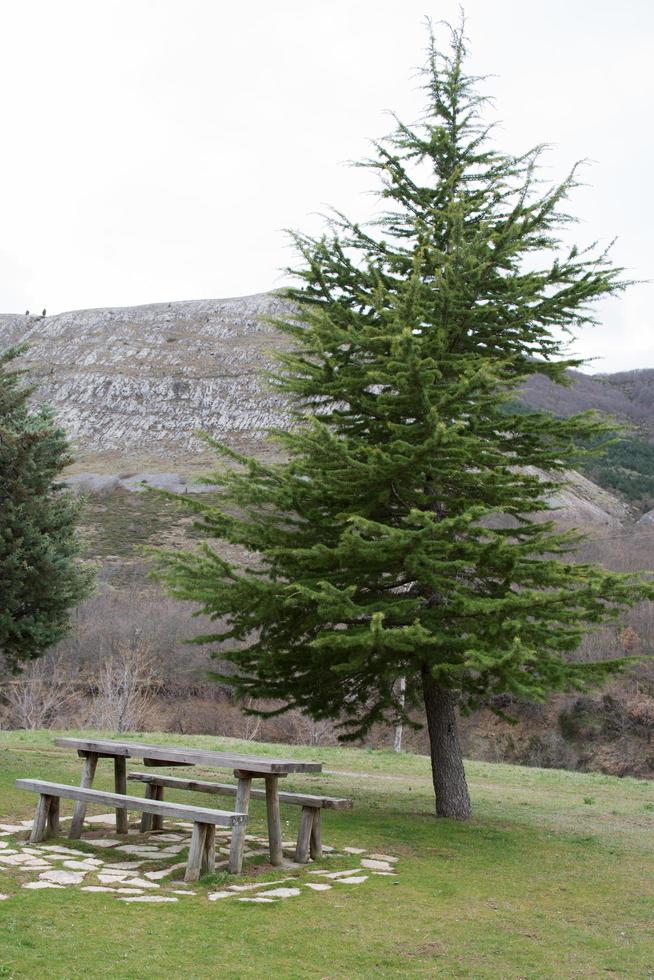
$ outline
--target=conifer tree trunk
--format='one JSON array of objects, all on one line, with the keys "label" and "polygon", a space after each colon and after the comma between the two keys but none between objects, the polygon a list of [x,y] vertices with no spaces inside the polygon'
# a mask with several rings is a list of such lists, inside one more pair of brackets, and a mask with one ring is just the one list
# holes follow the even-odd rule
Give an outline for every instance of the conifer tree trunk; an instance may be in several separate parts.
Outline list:
[{"label": "conifer tree trunk", "polygon": [[433,783],[436,799],[436,816],[447,817],[466,821],[471,815],[471,805],[465,776],[456,715],[456,692],[440,687],[433,677],[428,667],[424,664],[421,669],[424,699],[429,733]]}]

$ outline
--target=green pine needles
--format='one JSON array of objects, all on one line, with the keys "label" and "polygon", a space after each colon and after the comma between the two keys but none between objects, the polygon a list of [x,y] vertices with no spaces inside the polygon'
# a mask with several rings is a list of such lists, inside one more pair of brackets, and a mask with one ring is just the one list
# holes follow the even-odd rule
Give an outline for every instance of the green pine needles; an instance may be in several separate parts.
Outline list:
[{"label": "green pine needles", "polygon": [[[494,695],[508,693],[538,701],[553,691],[582,690],[621,668],[624,662],[579,663],[573,655],[585,632],[654,590],[641,579],[569,560],[579,535],[561,532],[544,514],[547,499],[580,455],[579,444],[589,445],[608,430],[590,413],[562,419],[516,406],[516,390],[536,371],[564,385],[566,369],[581,362],[566,355],[569,331],[594,321],[592,304],[628,285],[603,251],[564,246],[560,234],[572,221],[563,208],[576,183],[574,172],[559,185],[543,189],[537,170],[541,146],[517,158],[492,149],[476,79],[465,74],[464,31],[452,30],[449,50],[438,52],[432,32],[424,77],[428,108],[419,126],[398,125],[363,164],[378,175],[385,211],[366,229],[336,213],[324,238],[293,235],[303,263],[290,290],[288,317],[275,322],[291,341],[270,381],[294,406],[294,426],[268,435],[283,449],[285,462],[266,466],[214,442],[225,463],[210,478],[221,493],[219,507],[184,498],[211,539],[195,553],[167,553],[160,558],[160,573],[174,595],[194,601],[217,622],[215,633],[197,640],[218,645],[214,654],[230,662],[228,681],[239,696],[272,699],[320,718],[339,718],[344,738],[360,738],[374,723],[402,721],[417,703],[424,703],[431,743],[437,815],[465,818],[471,813],[456,726],[456,708],[470,710]],[[221,557],[220,541],[241,547],[251,558],[238,565]],[[397,694],[400,677],[406,677],[406,707]]]},{"label": "green pine needles", "polygon": [[28,400],[33,388],[22,383],[22,371],[13,369],[11,363],[25,348],[13,347],[0,354],[0,654],[8,667],[15,669],[24,662],[37,658],[68,632],[70,610],[91,591],[92,571],[78,562],[79,544],[76,531],[80,503],[56,482],[62,470],[70,461],[66,436],[46,409],[30,409]]}]

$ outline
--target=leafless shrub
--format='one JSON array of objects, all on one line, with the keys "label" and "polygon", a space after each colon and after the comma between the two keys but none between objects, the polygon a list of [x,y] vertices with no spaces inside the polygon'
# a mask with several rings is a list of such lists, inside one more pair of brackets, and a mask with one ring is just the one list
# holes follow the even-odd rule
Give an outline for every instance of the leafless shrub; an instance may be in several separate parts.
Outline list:
[{"label": "leafless shrub", "polygon": [[159,682],[158,674],[149,645],[135,637],[131,643],[124,643],[110,656],[103,661],[93,676],[94,697],[91,702],[89,720],[93,727],[116,732],[139,730],[145,728],[154,709]]},{"label": "leafless shrub", "polygon": [[624,657],[624,650],[619,641],[618,630],[614,627],[607,626],[595,629],[584,636],[578,649],[572,654],[571,659],[581,662],[598,662]]},{"label": "leafless shrub", "polygon": [[549,730],[542,733],[532,735],[516,754],[515,761],[522,765],[533,767],[548,768],[575,769],[577,762],[577,753],[564,740],[557,732]]},{"label": "leafless shrub", "polygon": [[287,740],[300,745],[317,746],[323,744],[336,744],[334,725],[332,721],[323,719],[317,721],[299,711],[290,711],[286,717],[286,724],[288,733]]},{"label": "leafless shrub", "polygon": [[3,689],[7,726],[14,728],[33,730],[47,728],[60,723],[62,718],[70,715],[73,710],[79,708],[80,696],[69,667],[61,656],[50,654],[25,666],[18,676],[7,679]]},{"label": "leafless shrub", "polygon": [[646,730],[649,742],[651,739],[651,735],[654,728],[654,698],[647,696],[642,693],[627,701],[626,705],[627,715],[629,720],[633,726],[639,726]]},{"label": "leafless shrub", "polygon": [[278,742],[307,745],[337,744],[334,724],[329,721],[314,722],[297,710],[269,718],[247,714],[242,708],[274,709],[279,706],[277,702],[248,699],[242,706],[223,693],[220,697],[196,696],[164,702],[161,706],[162,710],[161,719],[164,729],[185,734],[207,734],[256,741]]},{"label": "leafless shrub", "polygon": [[187,603],[182,603],[167,597],[155,588],[143,590],[105,585],[101,591],[83,602],[76,610],[71,635],[58,646],[79,663],[93,662],[111,653],[121,644],[129,643],[136,632],[145,637],[162,663],[168,662],[173,672],[183,670],[189,664],[207,666],[206,650],[187,646],[187,641],[199,632],[207,630],[208,621],[194,617],[194,609]]},{"label": "leafless shrub", "polygon": [[242,723],[242,715],[237,707],[225,699],[220,700],[209,696],[196,695],[167,701],[160,704],[163,730],[185,734],[201,734],[239,737],[239,727]]},{"label": "leafless shrub", "polygon": [[[239,737],[249,741],[255,741],[261,732],[262,716],[252,715],[242,712],[241,715],[242,721],[241,730]],[[249,698],[245,700],[243,707],[247,710],[256,709],[256,700]]]}]

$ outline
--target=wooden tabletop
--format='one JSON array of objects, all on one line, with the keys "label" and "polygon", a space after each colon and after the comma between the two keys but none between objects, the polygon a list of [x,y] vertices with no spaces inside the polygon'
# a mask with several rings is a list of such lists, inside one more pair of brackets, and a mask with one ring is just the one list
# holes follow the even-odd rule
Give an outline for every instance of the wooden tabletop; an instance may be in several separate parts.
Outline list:
[{"label": "wooden tabletop", "polygon": [[55,738],[54,745],[100,755],[157,760],[158,762],[183,763],[211,767],[245,771],[265,775],[283,774],[302,772],[322,772],[322,764],[297,760],[282,759],[183,747],[103,740],[68,738]]}]

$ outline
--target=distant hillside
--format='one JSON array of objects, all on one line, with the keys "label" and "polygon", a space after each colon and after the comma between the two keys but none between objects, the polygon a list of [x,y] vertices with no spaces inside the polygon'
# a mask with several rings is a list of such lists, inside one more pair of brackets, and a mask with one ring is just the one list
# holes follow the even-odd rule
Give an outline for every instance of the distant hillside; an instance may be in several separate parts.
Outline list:
[{"label": "distant hillside", "polygon": [[625,426],[626,430],[613,445],[609,446],[605,455],[589,461],[582,467],[585,475],[605,489],[621,494],[640,514],[654,509],[654,369],[643,369],[613,374],[589,376],[576,372],[570,372],[571,384],[567,387],[555,385],[541,375],[533,377],[523,390],[524,400],[532,407],[562,415],[593,409],[615,419],[619,426]]},{"label": "distant hillside", "polygon": [[571,384],[567,387],[555,385],[542,375],[535,375],[524,388],[525,400],[534,407],[565,416],[591,409],[613,416],[621,422],[636,428],[639,436],[654,443],[654,368],[590,376],[579,372],[570,372]]},{"label": "distant hillside", "polygon": [[[132,307],[75,311],[47,317],[0,315],[0,348],[25,340],[30,345],[23,361],[38,385],[36,398],[51,405],[75,442],[77,459],[72,471],[87,489],[109,491],[120,483],[127,491],[164,478],[168,486],[185,486],[214,459],[197,434],[204,431],[249,452],[265,456],[275,451],[262,440],[262,432],[267,426],[288,424],[285,401],[267,387],[261,372],[271,364],[271,354],[287,342],[265,319],[287,310],[286,302],[272,293],[237,298],[163,303]],[[596,377],[575,373],[570,387],[562,388],[537,375],[525,389],[525,399],[535,407],[566,414],[592,407],[639,426],[638,440],[654,438],[654,370]],[[586,470],[586,474],[607,490],[621,492],[643,512],[654,505],[654,449],[646,456],[631,445],[622,447],[622,460]],[[583,525],[613,525],[631,520],[621,501],[572,474],[573,487],[560,499],[563,514]]]}]

